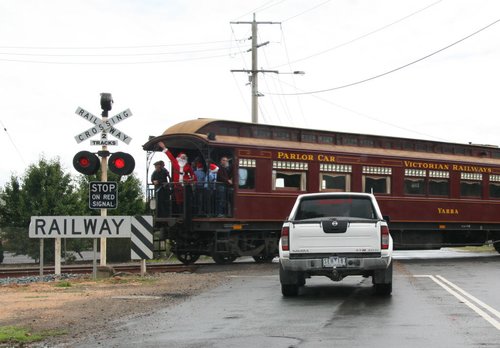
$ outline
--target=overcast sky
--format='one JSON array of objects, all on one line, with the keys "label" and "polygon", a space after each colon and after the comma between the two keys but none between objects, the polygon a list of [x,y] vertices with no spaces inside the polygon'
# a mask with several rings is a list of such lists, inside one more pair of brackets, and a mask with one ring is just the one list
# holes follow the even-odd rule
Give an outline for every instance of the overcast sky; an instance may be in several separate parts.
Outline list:
[{"label": "overcast sky", "polygon": [[[142,146],[150,135],[158,135],[176,122],[202,117],[251,122],[249,89],[247,73],[230,73],[230,69],[250,69],[250,25],[230,22],[251,21],[255,11],[257,21],[280,23],[259,25],[258,43],[270,42],[258,49],[260,69],[278,70],[281,74],[269,73],[259,75],[259,123],[358,133],[365,133],[456,142],[500,145],[500,22],[500,1],[496,0],[393,0],[286,0],[262,1],[225,0],[0,0],[0,187],[13,175],[22,176],[28,166],[43,156],[48,159],[59,157],[66,170],[76,173],[72,167],[72,158],[77,151],[101,149],[88,141],[78,144],[73,137],[93,125],[74,113],[78,106],[100,116],[100,92],[111,92],[115,102],[110,117],[128,108],[134,115],[116,126],[133,139],[129,146],[123,143],[109,150],[131,152],[136,160],[136,174],[144,181],[146,158]],[[304,75],[286,74],[293,71],[305,71]]]}]

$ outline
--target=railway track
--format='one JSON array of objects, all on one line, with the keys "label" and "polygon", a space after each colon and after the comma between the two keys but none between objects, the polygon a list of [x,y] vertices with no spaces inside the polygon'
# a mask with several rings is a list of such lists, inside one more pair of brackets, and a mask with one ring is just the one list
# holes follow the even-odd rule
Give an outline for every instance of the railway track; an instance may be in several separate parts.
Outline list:
[{"label": "railway track", "polygon": [[[195,272],[199,265],[164,264],[147,264],[146,271],[150,273],[181,272]],[[22,267],[16,267],[0,268],[0,278],[13,278],[29,276],[36,276],[40,274],[40,267],[24,266]],[[93,266],[87,264],[83,265],[61,266],[61,273],[68,274],[91,274],[93,271]],[[123,272],[128,273],[140,273],[140,264],[126,264],[124,265],[109,265],[114,269],[115,273]],[[43,269],[43,275],[54,274],[54,266],[48,266]]]}]

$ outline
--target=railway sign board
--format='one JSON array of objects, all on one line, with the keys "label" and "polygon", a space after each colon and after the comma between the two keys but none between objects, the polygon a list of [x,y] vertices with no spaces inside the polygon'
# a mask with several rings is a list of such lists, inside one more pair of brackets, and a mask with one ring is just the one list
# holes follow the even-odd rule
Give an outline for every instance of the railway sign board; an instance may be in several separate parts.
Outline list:
[{"label": "railway sign board", "polygon": [[113,209],[117,208],[118,202],[118,187],[117,182],[89,182],[89,209],[100,209],[102,208]]},{"label": "railway sign board", "polygon": [[103,122],[103,121],[91,113],[80,107],[78,107],[75,113],[85,119],[94,124],[94,126],[79,134],[74,137],[78,144],[96,135],[101,132],[108,133],[112,135],[119,140],[123,141],[127,144],[130,144],[132,138],[116,128],[115,129],[115,125],[133,115],[129,108],[123,111],[109,119]]},{"label": "railway sign board", "polygon": [[29,228],[29,238],[98,238],[102,237],[109,238],[130,238],[131,218],[130,216],[45,216],[32,216]]},{"label": "railway sign board", "polygon": [[153,258],[153,216],[37,216],[32,216],[29,228],[29,237],[45,239],[48,238],[99,238],[103,237],[110,238],[131,238],[131,259],[149,259]]}]

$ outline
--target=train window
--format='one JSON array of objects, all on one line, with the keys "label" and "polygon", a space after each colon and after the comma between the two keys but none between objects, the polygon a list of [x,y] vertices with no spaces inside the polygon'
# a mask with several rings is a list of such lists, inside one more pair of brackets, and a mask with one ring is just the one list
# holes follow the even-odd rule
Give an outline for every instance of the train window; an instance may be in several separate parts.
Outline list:
[{"label": "train window", "polygon": [[308,142],[315,143],[316,141],[316,135],[312,134],[306,134],[302,133],[301,136],[301,141],[304,142]]},{"label": "train window", "polygon": [[394,149],[401,150],[402,148],[402,144],[400,142],[394,141],[392,143],[392,149]]},{"label": "train window", "polygon": [[228,127],[222,126],[218,128],[218,133],[222,135],[238,136],[238,128],[234,127]]},{"label": "train window", "polygon": [[374,176],[363,175],[363,191],[369,193],[375,193],[390,194],[390,177]]},{"label": "train window", "polygon": [[416,143],[415,144],[415,150],[417,151],[426,152],[428,151],[428,147],[427,144],[418,142]]},{"label": "train window", "polygon": [[285,130],[276,130],[274,133],[274,139],[285,140],[290,140],[291,138],[290,132]]},{"label": "train window", "polygon": [[489,184],[489,194],[490,198],[500,198],[500,175],[490,175],[489,178],[490,183]]},{"label": "train window", "polygon": [[410,150],[410,151],[414,149],[414,144],[409,142],[403,142],[403,149],[406,150]]},{"label": "train window", "polygon": [[256,159],[247,159],[239,158],[238,179],[238,187],[241,189],[255,189],[255,175]]},{"label": "train window", "polygon": [[304,191],[306,186],[306,172],[293,172],[281,171],[273,170],[273,190],[281,190],[279,189],[291,190]]},{"label": "train window", "polygon": [[426,194],[426,191],[425,178],[415,178],[405,177],[404,182],[404,190],[405,194],[424,195]]},{"label": "train window", "polygon": [[320,143],[329,144],[333,144],[334,142],[334,137],[332,136],[327,136],[322,135],[318,136],[318,142]]},{"label": "train window", "polygon": [[320,173],[320,191],[345,191],[349,192],[351,187],[351,175],[346,173],[352,173],[352,166],[350,165],[339,164],[325,163],[320,163],[320,172],[335,172],[333,173]]},{"label": "train window", "polygon": [[354,137],[342,137],[341,140],[342,145],[352,145],[356,146],[358,143],[358,139]]},{"label": "train window", "polygon": [[481,197],[482,193],[482,174],[478,173],[461,173],[460,190],[462,197]]},{"label": "train window", "polygon": [[404,194],[424,195],[427,193],[426,182],[427,171],[419,169],[405,169],[404,188]]},{"label": "train window", "polygon": [[461,197],[481,197],[482,189],[482,187],[481,182],[475,181],[467,181],[461,180],[460,185],[460,191]]},{"label": "train window", "polygon": [[254,136],[257,138],[265,138],[270,139],[271,137],[271,132],[269,129],[263,128],[255,128],[253,131]]},{"label": "train window", "polygon": [[324,173],[320,175],[321,191],[349,192],[351,185],[350,183],[351,179],[350,174],[328,174]]},{"label": "train window", "polygon": [[[277,161],[273,161],[273,181],[272,179],[273,190],[287,189],[288,190],[297,190],[304,191],[306,187],[306,172],[308,169],[308,162]],[[281,169],[287,169],[287,171]],[[288,171],[293,170],[295,171]]]},{"label": "train window", "polygon": [[365,147],[374,147],[374,141],[371,139],[360,139],[359,141],[359,145]]},{"label": "train window", "polygon": [[441,171],[429,170],[429,182],[428,189],[429,195],[440,196],[449,196],[449,172],[445,171]]},{"label": "train window", "polygon": [[429,181],[429,195],[440,196],[448,196],[449,194],[449,183],[448,179],[442,179],[430,178]]},{"label": "train window", "polygon": [[387,167],[363,166],[363,174],[362,178],[363,192],[376,193],[391,194],[391,182],[390,177],[392,173],[392,168]]}]

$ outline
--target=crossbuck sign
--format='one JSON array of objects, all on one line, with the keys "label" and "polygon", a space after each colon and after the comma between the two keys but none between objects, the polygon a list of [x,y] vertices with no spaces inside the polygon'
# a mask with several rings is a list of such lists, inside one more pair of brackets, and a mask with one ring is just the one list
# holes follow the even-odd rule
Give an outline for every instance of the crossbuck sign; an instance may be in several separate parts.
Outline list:
[{"label": "crossbuck sign", "polygon": [[78,107],[75,113],[95,125],[93,127],[75,136],[75,140],[80,143],[96,135],[101,131],[102,136],[100,141],[92,141],[92,145],[116,145],[116,141],[108,141],[106,135],[108,133],[112,135],[116,138],[128,144],[131,142],[132,138],[116,128],[115,125],[124,120],[132,116],[130,109],[125,110],[105,121],[103,121],[91,113],[79,107]]}]

